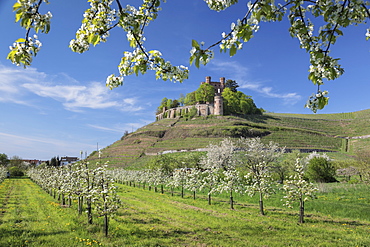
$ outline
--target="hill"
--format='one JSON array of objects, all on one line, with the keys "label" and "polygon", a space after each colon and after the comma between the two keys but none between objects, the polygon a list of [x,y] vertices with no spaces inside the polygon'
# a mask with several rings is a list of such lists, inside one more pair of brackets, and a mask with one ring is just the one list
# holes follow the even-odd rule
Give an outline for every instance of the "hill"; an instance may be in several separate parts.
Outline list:
[{"label": "hill", "polygon": [[[294,114],[266,113],[262,115],[250,115],[246,118],[242,118],[230,116],[214,116],[200,117],[189,120],[181,118],[160,120],[147,125],[129,134],[102,150],[101,162],[109,160],[111,166],[139,166],[152,156],[164,152],[199,150],[206,147],[210,142],[216,143],[226,137],[237,138],[242,137],[260,137],[265,142],[274,141],[288,149],[299,149],[303,152],[315,150],[329,152],[337,152],[343,154],[352,154],[358,149],[370,150],[370,109],[362,111],[349,113],[327,114]],[[87,158],[91,160],[97,160],[98,156],[95,151]]]}]

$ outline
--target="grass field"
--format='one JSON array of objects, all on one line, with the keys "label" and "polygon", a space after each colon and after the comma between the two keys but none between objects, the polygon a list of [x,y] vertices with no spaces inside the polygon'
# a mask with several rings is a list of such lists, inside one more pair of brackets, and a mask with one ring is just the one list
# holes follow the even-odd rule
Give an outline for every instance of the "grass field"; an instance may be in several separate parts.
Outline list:
[{"label": "grass field", "polygon": [[117,216],[110,224],[110,237],[105,238],[102,229],[102,219],[94,219],[95,224],[88,226],[85,215],[78,216],[76,209],[61,206],[55,199],[47,194],[27,178],[19,179],[6,179],[0,186],[0,234],[0,246],[137,246],[370,246],[370,220],[368,187],[363,185],[330,184],[322,185],[317,200],[307,202],[306,224],[298,224],[297,209],[289,210],[280,206],[279,194],[266,201],[266,216],[259,216],[256,198],[236,197],[237,203],[234,210],[229,209],[226,196],[220,195],[214,198],[212,205],[208,205],[204,195],[193,200],[190,193],[183,198],[177,195],[172,197],[169,193],[162,194],[136,187],[130,187],[118,184],[118,193],[122,200],[122,204]]}]

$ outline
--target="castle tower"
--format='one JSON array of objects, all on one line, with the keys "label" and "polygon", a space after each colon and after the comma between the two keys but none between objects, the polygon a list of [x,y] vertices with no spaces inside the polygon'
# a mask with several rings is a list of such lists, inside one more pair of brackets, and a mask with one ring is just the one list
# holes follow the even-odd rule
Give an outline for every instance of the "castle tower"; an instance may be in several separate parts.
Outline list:
[{"label": "castle tower", "polygon": [[218,95],[216,97],[215,95],[214,102],[214,115],[223,115],[223,101],[222,96]]},{"label": "castle tower", "polygon": [[205,83],[209,83],[207,84],[211,83],[211,76],[207,76],[206,79]]},{"label": "castle tower", "polygon": [[211,78],[212,77],[208,76],[204,79],[206,79],[204,83],[203,81],[201,84],[206,83],[212,85],[215,89],[215,95],[216,95],[220,96],[225,88],[225,77],[221,77],[219,82],[213,82],[212,83]]}]

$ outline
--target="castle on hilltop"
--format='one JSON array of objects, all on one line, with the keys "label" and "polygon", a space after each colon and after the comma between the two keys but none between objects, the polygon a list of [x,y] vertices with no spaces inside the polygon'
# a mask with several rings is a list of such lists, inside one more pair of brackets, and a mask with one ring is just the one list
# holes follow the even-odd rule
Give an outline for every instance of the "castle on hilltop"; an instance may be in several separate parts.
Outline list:
[{"label": "castle on hilltop", "polygon": [[201,84],[206,83],[212,85],[215,89],[214,102],[206,102],[205,104],[201,104],[197,103],[196,105],[184,106],[169,109],[163,108],[163,112],[156,115],[156,119],[159,120],[167,118],[175,118],[178,116],[182,116],[189,113],[194,107],[197,111],[196,116],[220,115],[223,115],[223,102],[222,93],[225,88],[225,78],[221,77],[219,82],[212,82],[210,76],[207,76],[205,82],[201,82]]}]

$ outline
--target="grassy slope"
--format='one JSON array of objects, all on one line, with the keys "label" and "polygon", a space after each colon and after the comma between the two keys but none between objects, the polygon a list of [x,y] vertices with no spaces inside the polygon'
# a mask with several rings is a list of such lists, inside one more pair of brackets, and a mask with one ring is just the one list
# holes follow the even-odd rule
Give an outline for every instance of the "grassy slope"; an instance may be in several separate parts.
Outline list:
[{"label": "grassy slope", "polygon": [[[347,141],[345,137],[361,136],[370,134],[370,110],[358,111],[360,112],[332,114],[280,114],[270,113],[259,116],[249,116],[245,119],[230,116],[218,117],[198,118],[186,121],[182,119],[166,119],[149,124],[126,136],[104,149],[102,161],[109,160],[112,166],[129,166],[134,162],[141,163],[151,155],[168,150],[192,150],[205,147],[211,142],[217,142],[226,137],[236,138],[241,136],[248,137],[260,136],[264,142],[273,141],[290,149],[320,149],[352,154],[356,149],[365,149],[370,151],[370,139],[351,139]],[[96,154],[89,158],[93,160],[97,158]]]}]

